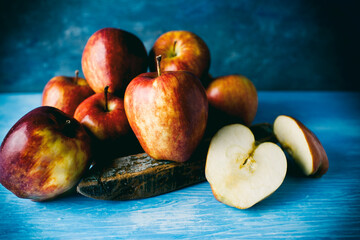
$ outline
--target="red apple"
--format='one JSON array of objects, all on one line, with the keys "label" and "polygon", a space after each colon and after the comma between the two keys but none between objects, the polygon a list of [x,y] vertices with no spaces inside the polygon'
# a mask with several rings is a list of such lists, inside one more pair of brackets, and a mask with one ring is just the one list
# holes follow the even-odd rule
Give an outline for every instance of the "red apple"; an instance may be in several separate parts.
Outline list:
[{"label": "red apple", "polygon": [[[210,106],[218,110],[224,114],[229,116],[229,118],[233,117],[239,121],[249,126],[254,119],[257,111],[258,103],[258,98],[256,89],[252,82],[247,78],[243,76],[239,75],[229,75],[216,78],[211,82],[206,91],[209,103]],[[215,115],[220,116],[217,112]]]},{"label": "red apple", "polygon": [[131,129],[125,113],[123,99],[108,92],[108,86],[104,88],[104,93],[97,93],[83,101],[78,107],[75,112],[74,117],[76,119],[88,130],[96,143],[94,147],[94,155],[95,153],[94,161],[98,163],[107,161],[109,159],[123,155],[127,155],[141,152],[141,148]]},{"label": "red apple", "polygon": [[329,163],[327,155],[325,150],[321,143],[314,133],[298,120],[292,117],[284,115],[280,115],[275,119],[273,127],[274,129],[274,133],[280,144],[285,150],[295,161],[295,162],[304,175],[309,176],[320,177],[326,173],[329,167]]},{"label": "red apple", "polygon": [[124,107],[124,100],[108,92],[108,87],[105,87],[104,93],[98,93],[93,95],[82,102],[75,111],[74,118],[78,120],[82,124],[95,136],[100,140],[116,139],[121,136],[125,135],[131,131],[125,112]]},{"label": "red apple", "polygon": [[139,38],[131,33],[115,28],[104,28],[94,33],[89,39],[84,49],[82,57],[82,68],[85,76],[93,90],[97,93],[102,93],[106,85],[109,86],[109,92],[119,92],[124,91],[128,83],[136,76],[141,73],[146,72],[148,66],[147,59],[147,53],[143,44]]},{"label": "red apple", "polygon": [[160,59],[158,56],[158,73],[152,72],[148,73],[144,73],[133,79],[126,89],[124,100],[126,113],[131,127],[145,152],[155,159],[169,160],[179,162],[183,162],[189,159],[189,158],[198,145],[205,131],[208,113],[208,104],[205,91],[200,81],[195,75],[190,72],[184,71],[171,71],[161,73],[160,66]]},{"label": "red apple", "polygon": [[0,180],[1,184],[12,192],[18,197],[31,199],[35,201],[41,201],[53,198],[69,190],[77,183],[84,172],[89,166],[91,154],[91,139],[78,121],[59,110],[53,107],[43,106],[31,111],[20,119],[10,130],[3,141],[0,150]]},{"label": "red apple", "polygon": [[[149,63],[151,71],[156,71],[156,63],[155,56],[162,55],[161,71],[173,71],[184,70],[189,71],[196,75],[200,80],[207,79],[207,77],[210,65],[210,51],[206,44],[200,37],[193,33],[188,31],[170,31],[162,35],[157,39],[152,48],[149,55],[150,59]],[[205,82],[203,86],[207,85]]]},{"label": "red apple", "polygon": [[55,107],[59,109],[69,115],[73,116],[75,110],[80,103],[85,99],[90,96],[94,93],[84,78],[79,78],[78,75],[78,70],[77,70],[74,77],[57,76],[51,79],[46,85],[43,91],[42,98],[42,105]]}]

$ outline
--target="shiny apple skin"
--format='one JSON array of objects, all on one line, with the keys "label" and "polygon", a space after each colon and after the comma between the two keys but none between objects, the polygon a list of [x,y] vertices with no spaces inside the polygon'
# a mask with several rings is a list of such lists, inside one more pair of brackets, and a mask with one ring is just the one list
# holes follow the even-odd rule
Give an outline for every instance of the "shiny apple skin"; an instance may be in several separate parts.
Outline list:
[{"label": "shiny apple skin", "polygon": [[90,138],[84,129],[78,121],[55,108],[46,106],[42,106],[31,111],[20,119],[10,130],[3,141],[0,150],[0,181],[3,186],[12,192],[18,197],[31,199],[37,201],[49,200],[71,189],[80,179],[84,172],[88,169],[91,156]]},{"label": "shiny apple skin", "polygon": [[104,93],[97,93],[87,99],[79,105],[75,112],[74,117],[76,119],[84,126],[93,140],[93,161],[97,164],[104,164],[115,158],[139,153],[143,151],[137,139],[131,129],[124,110],[124,100],[108,92],[108,112],[105,108],[105,100]]},{"label": "shiny apple skin", "polygon": [[[160,55],[162,56],[161,65],[161,71],[173,71],[184,70],[189,71],[196,75],[201,80],[206,80],[210,66],[210,52],[208,47],[204,41],[200,37],[193,33],[188,31],[178,30],[180,31],[170,31],[163,34],[157,39],[149,53],[149,63],[150,71],[156,72],[156,56]],[[202,84],[206,86],[207,82]],[[174,49],[174,44],[176,41],[175,47]]]},{"label": "shiny apple skin", "polygon": [[84,78],[78,78],[62,76],[56,76],[49,81],[46,85],[43,91],[42,98],[42,106],[51,106],[59,109],[72,117],[75,111],[75,110],[80,103],[84,100],[95,93],[90,87],[87,82]]},{"label": "shiny apple skin", "polygon": [[176,71],[174,72],[164,72],[158,77],[157,73],[144,73],[133,79],[126,89],[124,101],[125,103],[125,110],[131,127],[145,152],[155,159],[182,162],[188,160],[202,139],[206,126],[208,114],[208,104],[205,91],[199,79],[191,73],[186,71]]},{"label": "shiny apple skin", "polygon": [[131,129],[126,116],[124,107],[124,103],[123,99],[112,94],[108,93],[108,105],[109,111],[105,111],[105,100],[104,93],[98,93],[83,101],[78,107],[75,112],[74,117],[76,119],[84,126],[91,131],[94,136],[100,140],[114,140],[129,133]]},{"label": "shiny apple skin", "polygon": [[116,28],[104,28],[94,33],[89,39],[84,49],[82,57],[82,66],[83,72],[91,88],[97,93],[103,92],[105,86],[109,86],[109,92],[123,94],[128,83],[135,77],[141,73],[146,72],[148,65],[147,53],[143,44],[139,38],[133,34]]},{"label": "shiny apple skin", "polygon": [[325,150],[320,141],[314,133],[301,122],[298,120],[292,117],[288,116],[290,118],[292,118],[303,132],[307,142],[312,156],[313,162],[313,168],[312,166],[313,171],[310,174],[311,176],[316,177],[320,177],[325,174],[328,170],[329,166],[329,163],[327,155]]},{"label": "shiny apple skin", "polygon": [[211,82],[206,91],[209,103],[209,105],[225,113],[230,116],[236,117],[243,123],[248,126],[252,123],[256,115],[258,104],[258,98],[256,89],[253,83],[247,78],[241,75],[229,75],[216,78]]}]

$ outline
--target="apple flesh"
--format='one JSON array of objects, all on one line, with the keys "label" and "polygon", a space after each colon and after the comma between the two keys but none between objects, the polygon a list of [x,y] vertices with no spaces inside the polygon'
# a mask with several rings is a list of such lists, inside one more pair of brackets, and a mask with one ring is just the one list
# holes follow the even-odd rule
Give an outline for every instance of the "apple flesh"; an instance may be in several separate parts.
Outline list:
[{"label": "apple flesh", "polygon": [[160,67],[158,67],[158,72],[144,73],[133,79],[126,89],[124,100],[125,104],[125,111],[132,129],[145,152],[153,158],[157,160],[169,160],[179,162],[183,162],[188,160],[200,142],[205,131],[208,113],[208,104],[205,91],[199,79],[192,73],[185,71],[173,71],[161,73]]},{"label": "apple flesh", "polygon": [[51,79],[46,85],[43,91],[42,98],[42,106],[51,106],[57,108],[67,114],[73,117],[75,110],[80,103],[85,99],[90,96],[94,93],[84,78],[78,78],[78,71],[75,71],[75,77],[57,76]]},{"label": "apple flesh", "polygon": [[88,168],[91,155],[90,138],[84,129],[78,121],[59,110],[53,107],[42,106],[31,111],[20,119],[10,130],[3,141],[0,150],[0,180],[1,184],[20,198],[27,198],[37,201],[41,201],[51,199],[71,189],[80,179],[84,172]]},{"label": "apple flesh", "polygon": [[189,71],[196,75],[200,79],[207,79],[210,63],[210,52],[205,42],[200,37],[193,33],[188,31],[170,31],[161,35],[154,44],[149,54],[150,59],[149,63],[150,71],[156,72],[156,62],[155,57],[161,54],[162,58],[161,71],[173,71],[184,70]]},{"label": "apple flesh", "polygon": [[289,154],[295,161],[295,162],[306,176],[311,176],[320,177],[327,172],[329,165],[327,155],[322,145],[316,135],[298,120],[290,116],[280,115],[275,119],[274,126],[274,133],[280,144]]},{"label": "apple flesh", "polygon": [[[252,123],[256,115],[258,104],[258,98],[256,89],[253,83],[247,78],[241,75],[228,75],[226,76],[218,77],[213,80],[208,87],[206,91],[209,103],[210,106],[221,112],[225,113],[224,117],[230,119],[234,116],[235,121],[239,122],[239,120],[243,123],[248,126]],[[211,113],[211,108],[209,118],[211,121],[211,117],[218,118],[219,114],[215,112],[214,117]],[[214,121],[218,121],[218,119],[214,119]],[[229,124],[226,121],[225,124]]]},{"label": "apple flesh", "polygon": [[109,92],[122,94],[129,82],[136,76],[141,73],[146,72],[148,66],[147,53],[143,44],[139,38],[133,34],[116,28],[104,28],[94,33],[89,39],[84,49],[82,57],[82,66],[83,72],[91,88],[97,93],[102,93],[105,87],[109,85]]},{"label": "apple flesh", "polygon": [[207,181],[209,182],[214,195],[217,200],[227,205],[241,209],[245,209],[250,207],[272,194],[282,183],[285,177],[287,169],[287,164],[285,155],[279,146],[273,143],[267,142],[256,145],[254,136],[250,129],[243,125],[239,124],[232,124],[222,128],[215,134],[210,143],[206,163],[205,172]]}]

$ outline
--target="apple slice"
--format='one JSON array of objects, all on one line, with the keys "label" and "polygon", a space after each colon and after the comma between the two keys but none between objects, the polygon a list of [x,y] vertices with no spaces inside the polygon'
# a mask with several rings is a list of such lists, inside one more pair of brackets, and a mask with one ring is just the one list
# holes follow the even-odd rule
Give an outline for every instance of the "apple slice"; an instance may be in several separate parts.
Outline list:
[{"label": "apple slice", "polygon": [[276,118],[274,125],[274,133],[280,144],[289,154],[295,161],[305,175],[308,176],[313,175],[311,176],[319,177],[326,173],[328,169],[329,165],[327,156],[325,151],[322,145],[318,139],[315,134],[299,121],[289,116],[281,115]]},{"label": "apple slice", "polygon": [[206,178],[210,185],[216,199],[225,204],[241,209],[245,209],[250,207],[272,194],[282,183],[285,177],[287,169],[287,163],[285,155],[279,146],[273,143],[267,142],[256,145],[254,135],[248,127],[240,124],[234,124],[223,127],[212,138],[208,152],[205,170]]}]

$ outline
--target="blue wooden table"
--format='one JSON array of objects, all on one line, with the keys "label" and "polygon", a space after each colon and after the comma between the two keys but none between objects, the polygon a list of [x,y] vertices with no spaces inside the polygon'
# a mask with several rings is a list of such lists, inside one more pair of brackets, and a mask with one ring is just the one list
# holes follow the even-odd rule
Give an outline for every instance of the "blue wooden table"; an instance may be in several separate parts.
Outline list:
[{"label": "blue wooden table", "polygon": [[[329,171],[321,178],[317,179],[301,177],[290,169],[283,184],[273,195],[248,210],[239,210],[220,203],[213,197],[209,184],[205,182],[177,191],[148,199],[125,201],[105,201],[95,200],[75,194],[49,202],[38,203],[18,198],[0,185],[0,239],[161,239],[181,238],[202,239],[247,238],[296,238],[300,237],[317,238],[342,238],[349,237],[360,238],[360,93],[344,92],[260,92],[258,113],[254,123],[272,122],[278,114],[287,114],[299,119],[315,133],[323,144],[328,155],[330,164]],[[41,94],[0,94],[0,139],[2,140],[9,129],[20,117],[40,104]]]}]

